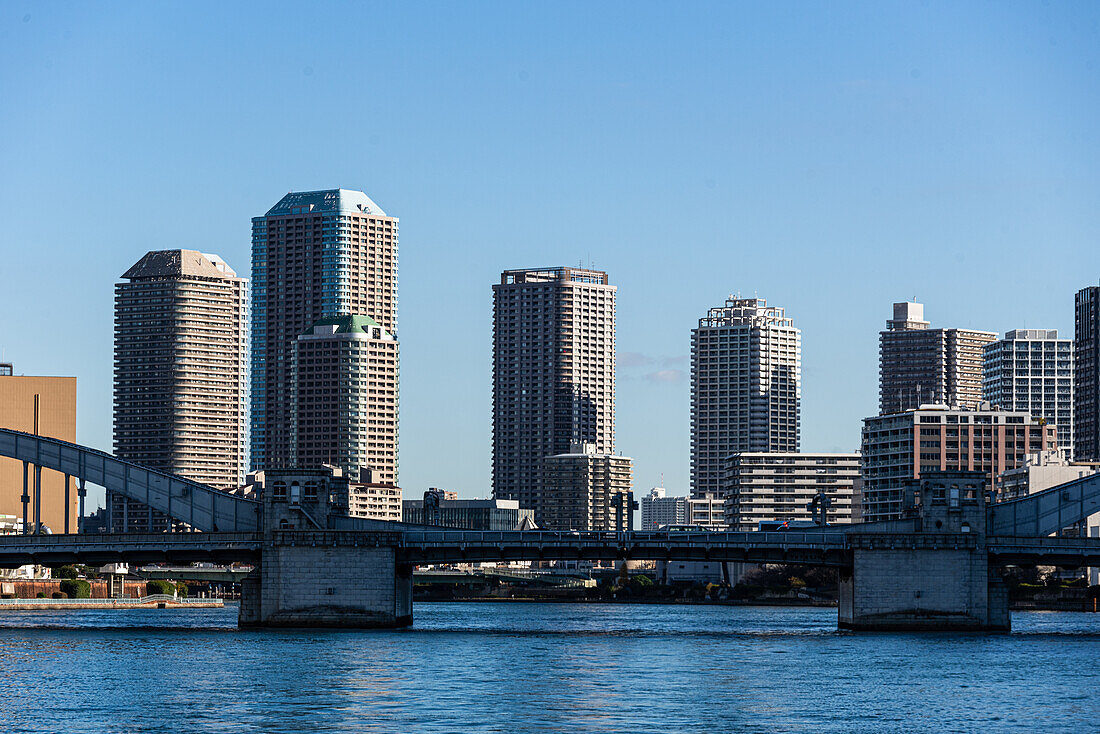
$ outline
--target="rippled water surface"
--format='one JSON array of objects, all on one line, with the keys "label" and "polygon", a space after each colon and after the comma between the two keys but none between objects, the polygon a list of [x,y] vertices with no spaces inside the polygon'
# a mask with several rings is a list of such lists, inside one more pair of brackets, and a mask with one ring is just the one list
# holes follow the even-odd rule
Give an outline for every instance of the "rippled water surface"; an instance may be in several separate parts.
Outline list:
[{"label": "rippled water surface", "polygon": [[415,627],[401,631],[237,631],[235,607],[218,610],[155,610],[4,613],[0,618],[0,720],[7,732],[109,731],[248,732],[365,731],[390,732],[470,732],[973,731],[1095,731],[1100,728],[1100,614],[1024,613],[1013,615],[1014,633],[926,635],[837,633],[833,609],[493,603],[417,604]]}]

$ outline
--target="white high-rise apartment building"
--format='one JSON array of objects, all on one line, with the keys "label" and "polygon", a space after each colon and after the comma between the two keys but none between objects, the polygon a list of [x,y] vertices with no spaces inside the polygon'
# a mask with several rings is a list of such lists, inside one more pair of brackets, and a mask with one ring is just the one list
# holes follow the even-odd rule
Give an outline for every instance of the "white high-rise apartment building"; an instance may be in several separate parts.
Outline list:
[{"label": "white high-rise apartment building", "polygon": [[523,508],[532,509],[539,527],[550,527],[546,513],[557,506],[541,487],[545,459],[569,453],[575,444],[592,444],[597,455],[613,455],[615,447],[615,332],[616,286],[610,285],[605,272],[575,268],[559,267],[504,271],[498,284],[494,284],[493,399],[493,497],[518,500]]},{"label": "white high-rise apartment building", "polygon": [[686,524],[688,498],[683,496],[673,497],[666,496],[666,491],[664,487],[653,487],[647,495],[642,497],[640,502],[642,530],[655,530],[667,525],[681,525]]},{"label": "white high-rise apartment building", "polygon": [[1056,426],[1058,445],[1068,458],[1073,458],[1074,396],[1074,345],[1072,339],[1059,339],[1057,330],[1029,329],[1017,329],[1006,333],[1005,338],[984,346],[983,398],[1002,410],[1027,412]]},{"label": "white high-rise apartment building", "polygon": [[800,332],[780,307],[769,307],[764,299],[730,297],[723,306],[711,309],[692,332],[691,423],[692,446],[691,469],[692,497],[721,496],[723,462],[732,454],[743,452],[795,452],[799,451],[801,365]]}]

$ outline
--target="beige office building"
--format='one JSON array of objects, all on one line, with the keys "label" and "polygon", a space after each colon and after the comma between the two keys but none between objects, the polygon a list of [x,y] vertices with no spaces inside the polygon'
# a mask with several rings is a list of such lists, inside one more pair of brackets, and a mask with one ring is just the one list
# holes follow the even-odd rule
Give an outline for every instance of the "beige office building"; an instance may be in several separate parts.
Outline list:
[{"label": "beige office building", "polygon": [[541,475],[542,498],[535,516],[538,527],[550,530],[605,531],[627,531],[632,529],[632,463],[629,457],[599,453],[594,444],[573,444],[568,453],[548,457],[544,460]]},{"label": "beige office building", "polygon": [[292,454],[298,467],[336,466],[353,479],[374,484],[396,486],[398,478],[398,342],[383,328],[368,316],[339,316],[319,320],[296,340],[294,353],[291,402]]},{"label": "beige office building", "polygon": [[[76,441],[76,377],[15,376],[11,364],[0,365],[0,427],[31,433],[35,432],[35,397],[38,397],[37,434],[71,442]],[[67,514],[70,532],[76,532],[77,512],[76,480],[70,480],[69,505],[65,504],[65,476],[48,469],[41,469],[41,523],[55,533],[65,532]],[[23,462],[14,459],[0,458],[0,514],[15,517],[21,522],[23,517]],[[35,471],[32,465],[28,472],[28,493],[31,498],[28,510],[28,528],[34,528],[33,505]]]},{"label": "beige office building", "polygon": [[829,525],[852,523],[853,490],[860,473],[860,455],[856,453],[777,453],[745,452],[728,457],[724,476],[725,516],[729,529],[737,531],[756,531],[762,522],[793,521],[810,521],[815,518],[807,506],[823,490],[830,503],[827,509],[826,519]]},{"label": "beige office building", "polygon": [[[244,483],[247,445],[247,281],[239,277],[221,258],[191,250],[150,251],[122,276],[126,281],[115,285],[114,446],[117,457],[224,489],[234,489]],[[113,532],[159,532],[169,528],[168,518],[137,502],[109,493],[108,504]]]}]

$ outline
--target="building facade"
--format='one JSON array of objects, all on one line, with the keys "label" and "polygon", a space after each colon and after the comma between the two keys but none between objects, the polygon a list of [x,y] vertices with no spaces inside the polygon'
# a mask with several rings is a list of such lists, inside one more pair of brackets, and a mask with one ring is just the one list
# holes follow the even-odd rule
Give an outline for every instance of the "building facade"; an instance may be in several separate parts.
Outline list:
[{"label": "building facade", "polygon": [[[5,363],[8,369],[0,371],[0,427],[49,437],[71,442],[76,441],[76,411],[77,381],[76,377],[16,376],[10,364]],[[27,474],[28,499],[26,528],[34,529],[34,486],[37,477],[40,482],[40,523],[54,533],[64,532],[67,523],[71,533],[77,530],[77,494],[74,481],[70,480],[69,503],[65,503],[65,476],[45,468],[38,472],[32,467]],[[18,517],[22,529],[24,473],[23,462],[0,456],[0,514]]]},{"label": "building facade", "polygon": [[905,490],[906,483],[929,471],[981,471],[987,476],[990,488],[996,491],[1000,476],[1007,470],[1024,465],[1027,454],[1057,448],[1056,428],[1025,412],[956,409],[940,405],[927,405],[918,409],[864,419],[862,442],[861,475],[863,480],[862,517],[864,522],[894,519],[901,516],[910,503]]},{"label": "building facade", "polygon": [[346,315],[318,320],[295,341],[292,364],[291,395],[291,448],[296,467],[313,467],[325,464],[338,466],[347,475],[365,482],[396,485],[398,474],[398,343],[392,336],[370,317]]},{"label": "building facade", "polygon": [[[402,517],[402,496],[400,488],[387,484],[354,481],[336,466],[322,466],[314,468],[279,469],[258,471],[249,475],[256,493],[261,497],[266,493],[276,501],[289,503],[290,507],[303,507],[309,517],[319,521],[327,515],[400,522]],[[307,522],[300,529],[316,529]]]},{"label": "building facade", "polygon": [[924,404],[943,404],[976,409],[982,401],[984,346],[996,340],[996,333],[961,329],[930,329],[930,322],[924,320],[923,304],[904,301],[893,305],[893,319],[887,321],[887,329],[880,333],[880,414],[888,414],[916,408]]},{"label": "building facade", "polygon": [[798,452],[800,439],[801,355],[799,331],[780,307],[768,306],[764,299],[731,298],[723,306],[711,309],[692,332],[691,357],[691,495],[697,497],[720,492],[723,461],[733,453],[752,451]]},{"label": "building facade", "polygon": [[569,452],[544,459],[540,479],[542,494],[539,504],[534,509],[535,522],[541,529],[565,531],[631,531],[634,505],[631,489],[632,475],[632,463],[629,457],[600,453],[593,443],[574,443]]},{"label": "building facade", "polygon": [[[114,451],[117,457],[223,489],[235,489],[244,482],[248,445],[248,283],[217,256],[190,250],[151,251],[124,273],[115,290],[114,391]],[[107,502],[113,532],[157,532],[169,529],[169,518],[140,503],[109,492]]]},{"label": "building facade", "polygon": [[426,512],[424,500],[405,500],[403,504],[403,521],[407,523],[431,525],[472,530],[499,531],[510,531],[534,528],[534,514],[532,510],[520,507],[518,501],[499,499],[439,499],[437,505]]},{"label": "building facade", "polygon": [[1074,384],[1074,447],[1073,458],[1082,461],[1100,461],[1100,286],[1091,286],[1080,290],[1075,297]]},{"label": "building facade", "polygon": [[705,492],[696,494],[688,498],[687,507],[687,524],[694,526],[700,526],[716,530],[723,530],[728,529],[725,518],[725,497],[715,492]]},{"label": "building facade", "polygon": [[998,502],[1021,498],[1095,473],[1100,469],[1100,462],[1081,463],[1070,461],[1062,449],[1034,452],[1027,456],[1023,465],[1007,470],[1001,474],[995,497]]},{"label": "building facade", "polygon": [[562,267],[558,268],[505,271],[493,287],[494,305],[493,364],[493,437],[492,470],[493,494],[496,498],[518,500],[521,506],[533,510],[540,527],[556,500],[540,482],[545,458],[569,453],[572,444],[593,444],[597,454],[611,455],[615,448],[615,361],[616,287],[609,284],[606,272]]},{"label": "building facade", "polygon": [[640,503],[641,530],[655,530],[668,525],[683,525],[687,523],[687,506],[688,498],[683,496],[675,497],[666,496],[666,490],[662,487],[653,487],[649,493],[641,498]]},{"label": "building facade", "polygon": [[984,399],[995,407],[1005,410],[1027,412],[1057,427],[1058,447],[1068,458],[1073,456],[1073,422],[1074,399],[1073,370],[1073,341],[1068,339],[1059,339],[1057,330],[1020,329],[1007,332],[1004,338],[986,345],[984,349],[983,384]]},{"label": "building facade", "polygon": [[756,531],[762,522],[788,521],[810,521],[816,519],[808,506],[822,490],[830,502],[825,516],[829,525],[851,523],[854,486],[860,474],[860,453],[736,453],[727,459],[724,477],[725,521],[731,531]]},{"label": "building facade", "polygon": [[367,316],[397,340],[397,288],[398,218],[387,216],[370,198],[360,191],[337,189],[287,194],[263,216],[252,219],[252,266],[253,272],[252,325],[252,468],[291,468],[297,461],[294,448],[293,363],[297,339],[319,320],[344,316]]}]

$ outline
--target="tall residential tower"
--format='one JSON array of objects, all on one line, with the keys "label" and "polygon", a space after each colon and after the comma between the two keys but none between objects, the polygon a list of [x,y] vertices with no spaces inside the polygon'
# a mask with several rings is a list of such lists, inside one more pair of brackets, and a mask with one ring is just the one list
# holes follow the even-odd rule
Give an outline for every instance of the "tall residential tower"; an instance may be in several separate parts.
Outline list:
[{"label": "tall residential tower", "polygon": [[1075,357],[1074,380],[1075,401],[1074,414],[1074,449],[1073,458],[1078,461],[1100,462],[1100,286],[1089,286],[1077,292],[1075,302]]},{"label": "tall residential tower", "polygon": [[[151,251],[122,276],[126,281],[115,286],[114,449],[121,458],[227,490],[243,485],[247,447],[247,284],[219,257],[190,250]],[[113,532],[168,530],[168,518],[142,504],[118,495],[109,495],[108,504]]]},{"label": "tall residential tower", "polygon": [[[317,321],[351,316],[368,317],[391,338],[396,351],[398,219],[387,215],[363,192],[338,189],[287,194],[263,216],[252,219],[253,317],[252,352],[252,465],[253,469],[293,468],[300,462],[295,450],[314,441],[300,432],[310,424],[296,423],[294,360],[300,335],[313,335]],[[345,362],[363,369],[353,382],[369,382],[369,362]]]},{"label": "tall residential tower", "polygon": [[923,304],[911,302],[893,304],[893,319],[887,321],[887,330],[880,332],[880,414],[894,413],[932,403],[953,405],[976,409],[982,401],[982,379],[983,347],[996,340],[996,333],[963,329],[931,329],[923,317]]},{"label": "tall residential tower", "polygon": [[1057,330],[1031,329],[1017,329],[1006,333],[1005,338],[986,345],[984,351],[983,398],[994,406],[1007,411],[1022,411],[1057,426],[1057,444],[1069,459],[1073,454],[1073,404],[1074,400],[1073,377],[1073,342],[1069,339],[1059,339]]},{"label": "tall residential tower", "polygon": [[800,439],[800,400],[801,366],[800,332],[780,307],[768,306],[764,299],[730,297],[723,306],[710,309],[692,332],[691,355],[691,492],[694,497],[721,496],[724,461],[733,454],[743,452],[798,452]]},{"label": "tall residential tower", "polygon": [[576,268],[559,267],[505,271],[494,286],[493,415],[493,491],[496,498],[519,500],[521,507],[534,510],[537,523],[542,526],[546,507],[540,480],[544,459],[569,453],[574,444],[591,444],[596,454],[612,455],[615,444],[615,325],[616,287],[609,284],[606,272]]}]

